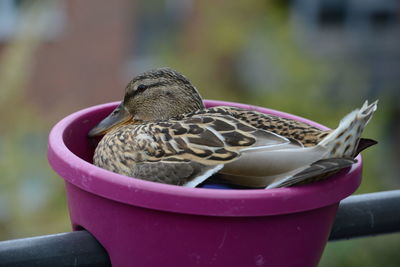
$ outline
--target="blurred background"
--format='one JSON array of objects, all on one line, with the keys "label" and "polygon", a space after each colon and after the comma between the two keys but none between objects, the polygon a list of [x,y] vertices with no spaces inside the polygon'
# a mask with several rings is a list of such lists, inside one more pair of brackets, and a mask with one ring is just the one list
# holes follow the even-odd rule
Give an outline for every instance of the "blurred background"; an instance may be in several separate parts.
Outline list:
[{"label": "blurred background", "polygon": [[[168,0],[146,1],[67,0],[45,1],[2,0],[0,4],[0,240],[71,231],[62,180],[51,170],[46,160],[47,136],[52,126],[66,115],[89,106],[122,99],[125,84],[137,73],[154,67],[167,66],[174,68],[186,75],[200,91],[204,98],[248,103],[285,111],[311,119],[334,128],[342,116],[368,100],[379,99],[379,109],[363,135],[379,140],[380,144],[363,153],[364,167],[363,182],[357,193],[365,193],[400,188],[400,20],[400,2],[395,0],[240,0],[234,1]],[[329,243],[319,266],[399,266],[400,235],[394,234],[384,236]]]}]

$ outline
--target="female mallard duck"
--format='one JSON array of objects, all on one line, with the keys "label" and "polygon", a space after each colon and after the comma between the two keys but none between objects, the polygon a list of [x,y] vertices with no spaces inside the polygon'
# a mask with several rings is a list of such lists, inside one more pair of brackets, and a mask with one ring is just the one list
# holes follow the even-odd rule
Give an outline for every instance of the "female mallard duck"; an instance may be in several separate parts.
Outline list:
[{"label": "female mallard duck", "polygon": [[90,137],[105,135],[96,148],[94,156],[94,164],[105,169],[121,174],[146,180],[191,187],[196,186],[217,172],[229,183],[251,187],[265,187],[270,188],[290,186],[315,180],[349,166],[355,162],[354,158],[360,151],[376,142],[366,139],[360,139],[360,135],[376,109],[376,102],[368,105],[367,101],[361,108],[354,111],[343,118],[337,129],[330,131],[324,131],[304,123],[288,119],[233,107],[215,107],[206,109],[197,90],[184,76],[173,70],[166,68],[161,68],[146,72],[136,77],[127,85],[123,101],[113,112],[89,132]]}]

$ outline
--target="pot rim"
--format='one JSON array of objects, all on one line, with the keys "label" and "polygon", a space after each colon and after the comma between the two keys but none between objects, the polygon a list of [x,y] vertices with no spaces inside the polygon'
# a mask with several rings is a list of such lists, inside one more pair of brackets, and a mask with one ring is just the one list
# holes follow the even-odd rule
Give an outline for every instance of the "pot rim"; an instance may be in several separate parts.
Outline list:
[{"label": "pot rim", "polygon": [[[189,188],[146,181],[114,173],[98,167],[82,159],[71,151],[64,142],[64,138],[71,133],[70,128],[75,123],[88,123],[93,127],[98,121],[90,120],[90,116],[100,111],[111,110],[117,106],[120,102],[112,102],[91,107],[72,113],[57,123],[50,132],[48,146],[48,160],[53,169],[67,182],[93,194],[122,203],[152,209],[178,213],[217,216],[259,216],[285,214],[315,209],[337,203],[354,192],[360,184],[362,164],[361,155],[357,157],[358,162],[348,169],[343,171],[328,179],[310,184],[287,188],[267,189],[231,189]],[[209,107],[225,105],[243,108],[302,121],[323,129],[329,128],[307,119],[287,113],[251,105],[230,102],[211,100],[205,100],[205,105]]]}]

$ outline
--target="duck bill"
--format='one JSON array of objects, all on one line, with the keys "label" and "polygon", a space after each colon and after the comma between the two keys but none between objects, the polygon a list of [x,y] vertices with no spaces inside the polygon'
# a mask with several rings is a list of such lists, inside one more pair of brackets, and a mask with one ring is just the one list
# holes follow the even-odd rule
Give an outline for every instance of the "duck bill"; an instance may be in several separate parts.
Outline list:
[{"label": "duck bill", "polygon": [[113,112],[92,129],[89,131],[88,135],[89,137],[93,137],[100,136],[105,134],[113,128],[120,125],[125,123],[130,120],[131,120],[132,117],[126,109],[122,103],[113,111]]}]

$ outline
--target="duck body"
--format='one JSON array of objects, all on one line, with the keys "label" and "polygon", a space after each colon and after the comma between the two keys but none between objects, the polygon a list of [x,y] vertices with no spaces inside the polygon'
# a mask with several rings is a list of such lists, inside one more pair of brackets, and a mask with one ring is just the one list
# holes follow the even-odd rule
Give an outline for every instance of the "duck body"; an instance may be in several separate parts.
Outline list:
[{"label": "duck body", "polygon": [[311,182],[325,177],[354,163],[356,155],[365,148],[377,142],[361,138],[361,133],[377,108],[377,103],[365,104],[344,117],[335,130],[325,131],[298,121],[239,108],[225,106],[209,108],[204,107],[200,94],[184,75],[168,68],[160,68],[143,73],[135,77],[126,87],[124,98],[118,107],[88,133],[88,137],[103,136],[94,153],[93,162],[99,167],[128,176],[155,182],[194,187],[218,173],[219,179],[225,183],[254,188],[265,187],[270,188],[290,186]]},{"label": "duck body", "polygon": [[[329,172],[329,167],[338,170],[353,164],[357,147],[348,148],[348,153],[344,155],[338,155],[326,148],[318,145],[332,131],[324,131],[310,125],[298,121],[233,107],[223,106],[206,109],[202,109],[166,120],[147,122],[137,122],[123,125],[114,129],[105,135],[97,147],[94,158],[94,164],[105,169],[128,176],[156,182],[194,187],[218,172],[222,178],[222,182],[249,187],[275,187],[288,186],[306,182]],[[304,177],[300,181],[287,182],[297,174],[311,168],[312,164],[321,160],[327,160],[328,166],[321,165],[318,169]]]}]

